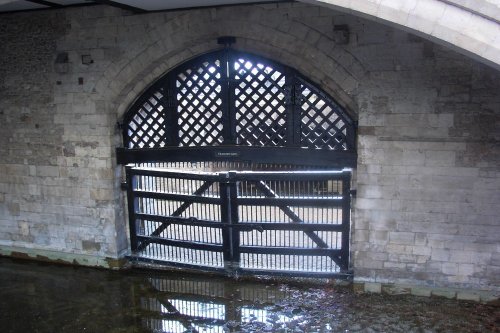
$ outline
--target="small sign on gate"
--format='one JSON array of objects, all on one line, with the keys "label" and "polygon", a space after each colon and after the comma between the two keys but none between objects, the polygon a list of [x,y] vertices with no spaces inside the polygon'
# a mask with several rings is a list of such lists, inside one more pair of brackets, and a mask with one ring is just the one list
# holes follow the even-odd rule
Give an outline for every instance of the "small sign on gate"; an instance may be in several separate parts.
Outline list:
[{"label": "small sign on gate", "polygon": [[215,153],[215,157],[220,158],[237,157],[241,156],[239,152],[230,152],[220,151],[216,151]]}]

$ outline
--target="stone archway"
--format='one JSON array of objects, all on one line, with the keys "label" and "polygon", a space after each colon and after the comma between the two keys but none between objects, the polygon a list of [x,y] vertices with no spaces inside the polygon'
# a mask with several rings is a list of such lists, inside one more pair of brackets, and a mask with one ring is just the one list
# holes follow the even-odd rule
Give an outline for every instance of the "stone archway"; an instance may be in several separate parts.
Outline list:
[{"label": "stone archway", "polygon": [[169,71],[140,95],[125,115],[122,123],[124,147],[117,150],[118,163],[126,165],[126,182],[132,256],[135,260],[230,274],[291,274],[295,276],[349,277],[350,191],[351,171],[346,169],[356,167],[355,138],[355,124],[343,108],[296,70],[271,60],[225,47],[199,56]]},{"label": "stone archway", "polygon": [[343,11],[404,29],[444,46],[452,48],[458,52],[494,67],[500,70],[500,7],[491,2],[482,0],[470,2],[457,0],[449,1],[436,0],[410,1],[372,1],[368,0],[356,1],[334,0],[300,0],[302,1]]}]

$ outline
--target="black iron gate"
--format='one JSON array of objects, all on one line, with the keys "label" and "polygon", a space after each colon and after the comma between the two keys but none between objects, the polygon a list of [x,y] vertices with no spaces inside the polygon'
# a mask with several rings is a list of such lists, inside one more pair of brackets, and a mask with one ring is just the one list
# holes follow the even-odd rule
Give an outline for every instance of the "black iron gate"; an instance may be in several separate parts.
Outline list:
[{"label": "black iron gate", "polygon": [[231,275],[258,274],[271,274],[301,276],[338,277],[347,276],[349,259],[350,195],[350,171],[281,171],[263,172],[247,171],[197,172],[127,166],[126,171],[132,257],[137,260],[196,269],[218,271]]},{"label": "black iron gate", "polygon": [[[265,58],[231,49],[234,38],[220,38],[224,48],[198,56],[172,69],[147,88],[130,107],[119,124],[123,135],[123,147],[117,148],[117,161],[126,167],[132,251],[133,258],[165,264],[225,272],[229,274],[288,274],[296,276],[342,276],[348,272],[349,243],[350,171],[334,172],[284,172],[282,167],[314,169],[321,166],[327,169],[356,168],[356,124],[345,108],[319,87],[293,68]],[[158,168],[168,163],[222,163],[223,173],[209,165],[210,172],[182,172]],[[283,171],[275,172],[231,172],[229,164],[264,165]],[[150,163],[151,168],[138,167]]]}]

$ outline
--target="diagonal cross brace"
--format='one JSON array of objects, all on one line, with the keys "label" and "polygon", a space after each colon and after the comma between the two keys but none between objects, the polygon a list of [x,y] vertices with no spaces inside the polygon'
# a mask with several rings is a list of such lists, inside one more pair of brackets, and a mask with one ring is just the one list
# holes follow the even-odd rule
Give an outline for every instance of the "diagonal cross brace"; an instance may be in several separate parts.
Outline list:
[{"label": "diagonal cross brace", "polygon": [[[278,206],[289,218],[291,218],[294,223],[304,223],[304,221],[297,215],[287,206],[283,205]],[[256,182],[258,189],[262,191],[267,197],[271,197],[276,198],[279,196],[274,193],[274,191],[267,186],[264,181]],[[311,239],[314,242],[321,248],[328,248],[328,245],[318,236],[312,231],[304,231]]]},{"label": "diagonal cross brace", "polygon": [[[179,216],[194,203],[192,202],[184,202],[169,216],[175,217]],[[192,195],[200,195],[204,193],[214,182],[212,181],[205,181]],[[158,236],[171,224],[166,222],[162,222],[162,224],[154,231],[149,236]],[[149,245],[150,241],[144,241],[138,246],[137,251],[141,251],[145,249]]]},{"label": "diagonal cross brace", "polygon": [[162,297],[162,299],[156,298],[156,299],[160,304],[166,308],[169,313],[173,313],[181,315],[180,316],[179,320],[182,325],[187,328],[188,331],[194,333],[198,333],[198,332],[193,325],[193,323],[191,322],[183,315],[181,313],[167,298]]},{"label": "diagonal cross brace", "polygon": [[[286,205],[277,205],[277,207],[281,209],[294,223],[303,223],[305,222]],[[329,248],[328,244],[321,239],[314,231],[303,231],[318,247],[323,248]],[[258,189],[262,192],[268,197],[272,197],[275,198],[279,196],[270,188],[267,185],[264,181],[259,181],[255,183]],[[344,266],[341,263],[341,258],[334,255],[330,255],[328,256],[340,267]]]}]

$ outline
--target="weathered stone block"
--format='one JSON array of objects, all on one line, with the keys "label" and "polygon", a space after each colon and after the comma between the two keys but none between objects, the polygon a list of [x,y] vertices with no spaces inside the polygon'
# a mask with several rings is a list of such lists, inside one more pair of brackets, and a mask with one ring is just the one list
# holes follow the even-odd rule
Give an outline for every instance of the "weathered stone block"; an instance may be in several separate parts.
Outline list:
[{"label": "weathered stone block", "polygon": [[60,173],[59,172],[59,167],[51,166],[37,166],[36,168],[36,172],[37,176],[44,177],[59,177]]},{"label": "weathered stone block", "polygon": [[435,288],[437,289],[432,289],[431,296],[442,297],[452,299],[456,298],[457,294],[456,290],[449,289],[445,289]]},{"label": "weathered stone block", "polygon": [[458,273],[458,264],[454,263],[443,263],[442,266],[442,272],[447,275],[457,275]]},{"label": "weathered stone block", "polygon": [[95,253],[100,251],[101,249],[101,244],[93,241],[91,240],[83,240],[82,243],[82,249],[87,252]]},{"label": "weathered stone block", "polygon": [[411,290],[411,294],[415,296],[431,297],[431,289],[426,287],[412,287]]},{"label": "weathered stone block", "polygon": [[432,251],[433,250],[429,247],[425,246],[413,246],[412,249],[412,253],[416,255],[426,256],[428,257],[431,255]]},{"label": "weathered stone block", "polygon": [[415,238],[415,234],[410,232],[389,232],[389,239],[390,243],[408,245],[413,245],[414,243]]},{"label": "weathered stone block", "polygon": [[451,251],[442,249],[439,249],[433,248],[431,253],[431,260],[448,262],[451,256]]},{"label": "weathered stone block", "polygon": [[364,282],[364,291],[368,293],[381,293],[382,289],[382,287],[381,283]]},{"label": "weathered stone block", "polygon": [[381,290],[381,292],[386,294],[393,295],[403,295],[410,294],[412,289],[411,288],[411,287],[404,286],[391,284],[383,284]]},{"label": "weathered stone block", "polygon": [[10,215],[15,216],[20,216],[20,204],[16,202],[12,202],[7,204],[7,208]]}]

